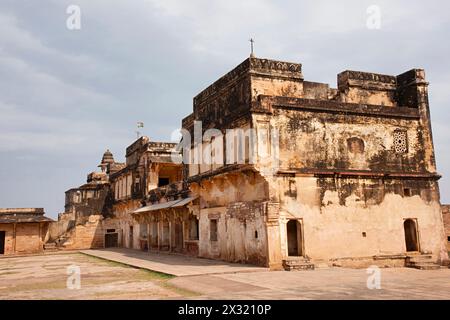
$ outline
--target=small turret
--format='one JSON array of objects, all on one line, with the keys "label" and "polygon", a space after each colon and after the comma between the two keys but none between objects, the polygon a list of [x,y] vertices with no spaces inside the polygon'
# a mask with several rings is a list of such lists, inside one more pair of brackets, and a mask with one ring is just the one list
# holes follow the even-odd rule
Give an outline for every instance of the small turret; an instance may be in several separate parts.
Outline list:
[{"label": "small turret", "polygon": [[101,162],[101,163],[97,166],[101,168],[102,172],[106,172],[106,170],[109,164],[113,164],[115,162],[114,159],[113,155],[108,148],[103,155]]}]

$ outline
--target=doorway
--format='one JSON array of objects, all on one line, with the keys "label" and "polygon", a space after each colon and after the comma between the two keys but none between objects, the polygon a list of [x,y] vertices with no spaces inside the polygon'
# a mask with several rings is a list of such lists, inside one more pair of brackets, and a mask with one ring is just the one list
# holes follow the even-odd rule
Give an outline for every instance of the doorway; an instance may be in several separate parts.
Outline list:
[{"label": "doorway", "polygon": [[134,234],[133,226],[130,226],[129,229],[129,248],[132,249],[133,249],[133,241],[134,237],[133,232]]},{"label": "doorway", "polygon": [[116,233],[106,233],[105,236],[105,248],[116,247],[118,247],[118,233],[114,232]]},{"label": "doorway", "polygon": [[0,254],[3,255],[5,251],[5,240],[6,232],[4,231],[0,231]]},{"label": "doorway", "polygon": [[287,224],[287,240],[288,252],[288,256],[302,256],[304,255],[303,248],[303,243],[302,224],[300,220],[289,220]]},{"label": "doorway", "polygon": [[411,219],[406,219],[404,222],[404,231],[405,235],[406,251],[408,252],[415,251],[419,251],[418,233],[417,228],[417,224],[415,220]]},{"label": "doorway", "polygon": [[172,249],[173,251],[178,252],[182,252],[183,250],[183,230],[182,223],[180,222],[174,222],[174,246]]}]

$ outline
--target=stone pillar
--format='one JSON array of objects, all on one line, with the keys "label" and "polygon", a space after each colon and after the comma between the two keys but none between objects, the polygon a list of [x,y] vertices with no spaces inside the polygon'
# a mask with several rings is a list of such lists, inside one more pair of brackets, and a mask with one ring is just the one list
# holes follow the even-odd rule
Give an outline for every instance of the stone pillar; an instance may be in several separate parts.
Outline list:
[{"label": "stone pillar", "polygon": [[283,270],[282,262],[283,256],[281,250],[280,226],[279,219],[279,213],[280,207],[279,203],[271,202],[267,202],[266,223],[267,245],[267,266],[272,270]]},{"label": "stone pillar", "polygon": [[187,240],[186,235],[187,235],[186,232],[186,227],[184,219],[183,219],[181,223],[182,237],[183,238],[182,241],[182,248],[184,252],[185,249],[185,241]]},{"label": "stone pillar", "polygon": [[162,227],[162,222],[163,221],[159,220],[157,222],[157,243],[158,251],[162,250],[161,249],[161,245],[163,240],[162,237],[162,231],[163,225]]},{"label": "stone pillar", "polygon": [[147,251],[150,252],[150,247],[151,243],[150,238],[150,223],[147,223]]},{"label": "stone pillar", "polygon": [[169,220],[169,251],[172,251],[173,244],[173,240],[172,237],[173,239],[172,225],[172,221]]},{"label": "stone pillar", "polygon": [[[12,250],[13,252],[11,253],[15,253],[16,251],[16,223],[14,223],[13,226],[13,250]],[[5,241],[6,243],[6,239],[5,237]],[[6,250],[6,246],[5,244],[5,248]]]}]

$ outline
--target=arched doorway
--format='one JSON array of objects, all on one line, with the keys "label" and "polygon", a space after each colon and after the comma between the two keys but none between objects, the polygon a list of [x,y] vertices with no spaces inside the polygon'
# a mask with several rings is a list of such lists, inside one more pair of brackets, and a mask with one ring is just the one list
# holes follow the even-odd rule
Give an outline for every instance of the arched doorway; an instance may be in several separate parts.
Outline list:
[{"label": "arched doorway", "polygon": [[406,245],[406,249],[408,252],[411,251],[419,251],[418,235],[416,221],[412,219],[406,219],[404,222],[405,241]]},{"label": "arched doorway", "polygon": [[302,230],[302,226],[300,221],[296,220],[289,220],[287,224],[287,240],[288,252],[288,256],[303,256]]}]

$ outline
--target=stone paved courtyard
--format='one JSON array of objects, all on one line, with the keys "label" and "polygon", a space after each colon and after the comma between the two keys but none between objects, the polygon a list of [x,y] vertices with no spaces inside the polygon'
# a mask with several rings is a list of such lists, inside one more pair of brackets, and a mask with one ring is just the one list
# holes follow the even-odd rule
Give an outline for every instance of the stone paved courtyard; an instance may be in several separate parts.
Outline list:
[{"label": "stone paved courtyard", "polygon": [[[67,254],[60,254],[7,258],[0,258],[0,299],[128,299],[151,299],[182,298],[193,293],[180,290],[167,283],[170,277],[145,270],[136,269],[113,262],[107,261],[77,253]],[[81,286],[80,290],[67,288],[67,267],[73,265],[80,266],[81,275]]]},{"label": "stone paved courtyard", "polygon": [[171,279],[169,282],[182,288],[188,288],[195,285],[196,291],[203,293],[195,299],[315,299],[386,299],[390,300],[417,299],[450,299],[450,269],[424,271],[407,268],[393,268],[381,269],[381,289],[368,289],[366,283],[368,275],[365,269],[354,269],[332,268],[324,270],[284,272],[286,271],[239,274],[229,274],[209,276],[183,277]]},{"label": "stone paved courtyard", "polygon": [[[182,267],[188,269],[194,266],[197,274],[203,265],[206,271],[211,265],[218,271],[223,269],[223,273],[196,275],[188,275],[192,271],[186,270],[186,275],[177,277],[162,274],[143,269],[133,268],[120,263],[105,260],[78,253],[61,253],[61,254],[7,258],[0,258],[0,299],[450,299],[450,269],[424,271],[406,268],[393,268],[381,269],[381,289],[368,290],[366,284],[368,275],[365,269],[356,269],[334,268],[311,271],[285,272],[263,271],[251,268],[247,270],[238,265],[235,273],[230,273],[229,265],[225,263],[222,269],[217,261],[213,264],[209,260],[199,259],[193,264],[192,258],[187,258]],[[78,265],[81,269],[81,290],[71,290],[66,288],[67,268],[71,265]],[[168,255],[159,259],[158,264],[163,260],[167,263],[167,270],[175,270],[169,264],[182,262],[184,257]],[[131,259],[139,257],[136,252]]]}]

